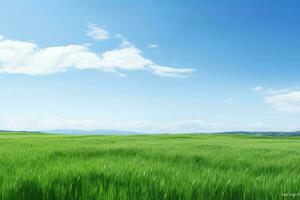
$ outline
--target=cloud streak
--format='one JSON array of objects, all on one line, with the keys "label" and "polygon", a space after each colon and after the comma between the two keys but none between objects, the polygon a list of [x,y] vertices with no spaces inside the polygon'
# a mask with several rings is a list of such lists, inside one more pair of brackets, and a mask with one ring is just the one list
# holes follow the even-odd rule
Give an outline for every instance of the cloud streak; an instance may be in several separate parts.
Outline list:
[{"label": "cloud streak", "polygon": [[187,77],[190,73],[194,72],[194,70],[189,68],[173,68],[164,66],[154,65],[150,65],[149,67],[153,72],[155,74],[160,76],[169,77],[176,77],[180,78]]},{"label": "cloud streak", "polygon": [[156,44],[149,43],[147,44],[148,48],[152,49],[156,49],[160,47]]}]

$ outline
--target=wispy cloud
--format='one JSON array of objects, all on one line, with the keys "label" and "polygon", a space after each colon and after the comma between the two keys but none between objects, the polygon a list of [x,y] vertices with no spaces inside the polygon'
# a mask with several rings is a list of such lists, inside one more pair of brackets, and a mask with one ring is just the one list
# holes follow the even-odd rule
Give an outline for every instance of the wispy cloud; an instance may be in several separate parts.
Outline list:
[{"label": "wispy cloud", "polygon": [[164,66],[156,65],[150,65],[149,67],[152,71],[153,69],[153,73],[160,76],[171,77],[186,77],[191,74],[190,73],[194,72],[194,69],[188,68],[173,68]]},{"label": "wispy cloud", "polygon": [[94,24],[88,24],[88,30],[86,32],[88,36],[96,40],[100,41],[109,39],[109,36],[110,38],[109,32],[102,28],[101,28]]},{"label": "wispy cloud", "polygon": [[251,88],[251,91],[256,92],[262,91],[263,89],[263,87],[261,86],[257,86],[253,88]]},{"label": "wispy cloud", "polygon": [[226,102],[230,103],[234,101],[234,98],[229,97],[225,99],[225,103]]},{"label": "wispy cloud", "polygon": [[[64,46],[58,46],[41,48],[33,42],[5,39],[0,40],[0,73],[15,73],[33,75],[44,75],[58,73],[67,71],[73,68],[78,70],[89,69],[93,69],[102,71],[115,73],[124,78],[126,75],[119,72],[119,69],[126,70],[144,70],[160,76],[181,77],[185,77],[195,70],[188,68],[176,68],[158,65],[153,61],[144,57],[143,52],[131,43],[123,36],[119,34],[117,37],[121,39],[121,46],[117,48],[105,51],[99,54],[91,50],[89,45],[72,44]],[[98,27],[91,27],[95,29]]]},{"label": "wispy cloud", "polygon": [[156,44],[148,43],[147,46],[152,49],[155,49],[160,47]]},{"label": "wispy cloud", "polygon": [[134,47],[134,45],[128,41],[126,37],[125,37],[121,34],[116,34],[115,36],[121,40],[121,47]]},{"label": "wispy cloud", "polygon": [[0,40],[4,40],[5,39],[3,35],[0,35]]},{"label": "wispy cloud", "polygon": [[291,92],[297,90],[294,88],[289,88],[281,89],[277,89],[270,88],[269,90],[268,88],[265,92],[265,94],[271,95],[282,94]]}]

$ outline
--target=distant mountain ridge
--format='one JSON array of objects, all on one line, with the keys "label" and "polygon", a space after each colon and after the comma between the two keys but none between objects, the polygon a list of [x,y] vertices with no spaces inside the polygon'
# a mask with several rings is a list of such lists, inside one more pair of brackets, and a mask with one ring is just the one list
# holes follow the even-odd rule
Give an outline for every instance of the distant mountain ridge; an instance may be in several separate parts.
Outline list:
[{"label": "distant mountain ridge", "polygon": [[[103,129],[90,130],[72,129],[54,129],[52,130],[44,130],[39,132],[46,133],[65,134],[69,134],[88,135],[125,135],[142,134],[146,134],[142,132],[128,131],[108,129],[107,130]],[[210,133],[213,134],[236,134],[255,135],[276,136],[300,136],[300,131],[295,131],[291,132],[285,131],[228,131],[224,132],[220,132]]]},{"label": "distant mountain ridge", "polygon": [[[0,134],[2,132],[10,132],[14,133],[15,132],[33,133],[37,133],[44,134],[42,133],[56,134],[60,134],[81,135],[133,135],[148,134],[144,132],[126,131],[121,130],[105,129],[88,130],[76,129],[49,129],[51,130],[31,131],[22,131],[4,130],[0,130]],[[250,135],[275,136],[300,136],[300,131],[294,131],[290,132],[286,131],[227,131],[225,132],[220,132],[208,133],[211,134],[217,134],[246,135]],[[206,134],[204,133],[189,133],[192,134]],[[184,134],[190,134],[188,133],[181,133]],[[163,134],[165,133],[160,133]],[[172,133],[167,133],[170,134]]]}]

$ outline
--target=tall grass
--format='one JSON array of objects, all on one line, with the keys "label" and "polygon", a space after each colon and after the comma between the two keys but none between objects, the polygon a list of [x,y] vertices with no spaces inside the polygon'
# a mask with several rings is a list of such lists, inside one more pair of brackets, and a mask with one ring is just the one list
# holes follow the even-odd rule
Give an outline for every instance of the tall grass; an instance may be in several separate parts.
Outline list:
[{"label": "tall grass", "polygon": [[197,135],[165,135],[143,136],[75,136],[17,133],[19,134],[3,133],[0,136],[0,199],[10,199],[14,200],[23,199],[33,200],[38,199],[91,199],[168,199],[172,200],[177,199],[230,199],[293,199],[300,198],[300,137],[264,137],[229,135],[211,135],[207,134]]}]

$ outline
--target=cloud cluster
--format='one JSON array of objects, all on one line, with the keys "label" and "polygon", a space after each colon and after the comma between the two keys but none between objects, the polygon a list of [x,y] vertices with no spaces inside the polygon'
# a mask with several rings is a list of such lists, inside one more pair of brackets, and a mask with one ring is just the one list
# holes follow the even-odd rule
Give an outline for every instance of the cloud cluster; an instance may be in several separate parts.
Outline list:
[{"label": "cloud cluster", "polygon": [[[121,35],[117,35],[123,41],[120,47],[103,52],[99,54],[92,51],[88,45],[82,45],[74,44],[63,46],[58,46],[41,48],[36,44],[32,42],[12,40],[0,37],[0,73],[13,73],[33,75],[44,75],[58,73],[67,71],[71,69],[76,69],[80,70],[87,69],[93,69],[102,71],[115,73],[121,76],[126,76],[118,71],[123,70],[144,70],[160,76],[184,77],[195,70],[187,68],[175,68],[156,65],[153,61],[144,57],[142,51],[137,48],[129,42]],[[109,39],[109,33],[104,30],[99,28],[94,25],[89,25],[88,35],[97,40]]]},{"label": "cloud cluster", "polygon": [[265,102],[273,106],[276,110],[286,112],[300,112],[300,91],[291,91],[293,92],[288,92],[271,95],[267,95],[265,98]]},{"label": "cloud cluster", "polygon": [[262,86],[258,86],[250,89],[254,92],[260,92],[264,99],[264,103],[268,104],[276,110],[282,112],[291,112],[295,113],[300,112],[300,90],[296,88],[275,89],[271,88],[263,88]]}]

